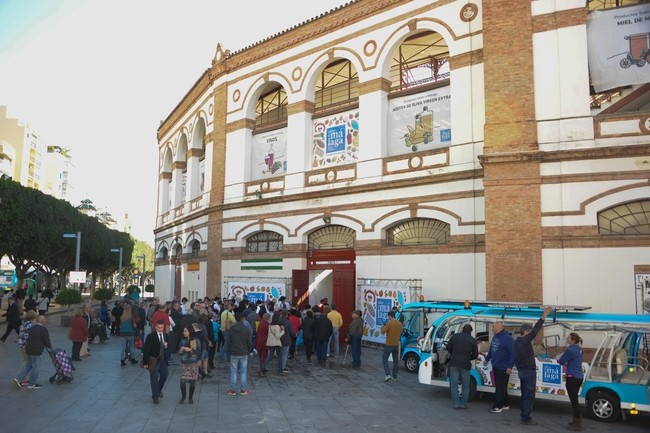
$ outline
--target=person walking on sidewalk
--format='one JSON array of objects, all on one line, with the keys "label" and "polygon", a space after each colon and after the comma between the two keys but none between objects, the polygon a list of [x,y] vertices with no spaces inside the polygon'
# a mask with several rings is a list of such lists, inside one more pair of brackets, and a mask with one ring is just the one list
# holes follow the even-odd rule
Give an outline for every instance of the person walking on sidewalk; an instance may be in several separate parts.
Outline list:
[{"label": "person walking on sidewalk", "polygon": [[[451,398],[454,409],[467,409],[470,384],[470,371],[472,367],[471,361],[478,357],[478,347],[477,342],[471,335],[473,329],[470,324],[465,324],[462,329],[462,332],[454,334],[447,344],[447,350],[451,355],[449,371],[450,386]],[[462,383],[462,389],[461,394],[459,397],[458,388],[460,383]]]},{"label": "person walking on sidewalk", "polygon": [[582,350],[579,345],[583,342],[578,333],[570,333],[567,337],[567,341],[568,345],[567,349],[557,362],[561,365],[566,365],[566,383],[567,393],[571,402],[572,407],[573,419],[566,428],[567,430],[578,431],[582,431],[582,421],[580,407],[578,399],[578,393],[583,381],[584,377],[582,366],[583,357]]},{"label": "person walking on sidewalk", "polygon": [[4,334],[0,339],[0,340],[4,342],[13,329],[19,335],[19,329],[21,324],[20,315],[21,314],[17,303],[15,297],[9,297],[7,311],[3,315],[3,317],[6,317],[7,322],[7,326],[6,330]]},{"label": "person walking on sidewalk", "polygon": [[361,364],[361,343],[363,331],[363,323],[361,317],[361,310],[356,310],[351,313],[352,320],[347,330],[346,342],[350,343],[350,347],[352,358],[352,368],[360,368]]},{"label": "person walking on sidewalk", "polygon": [[184,404],[186,397],[186,386],[189,382],[189,398],[188,403],[193,405],[193,397],[195,390],[195,385],[199,375],[199,369],[200,355],[202,351],[202,346],[200,340],[196,338],[194,327],[190,325],[183,328],[182,334],[182,338],[179,342],[179,352],[181,356],[180,363],[180,378],[181,398],[178,404]]},{"label": "person walking on sidewalk", "polygon": [[227,337],[229,340],[227,344],[230,348],[230,362],[231,366],[230,373],[230,387],[226,395],[236,395],[237,385],[237,377],[239,371],[240,394],[244,396],[248,395],[247,382],[247,371],[248,357],[251,352],[253,347],[252,342],[252,334],[249,328],[244,325],[244,315],[241,311],[235,314],[236,325],[232,326]]},{"label": "person walking on sidewalk", "polygon": [[[382,355],[382,360],[385,376],[384,383],[392,379],[397,380],[398,369],[400,356],[399,355],[399,349],[400,339],[403,329],[402,323],[395,319],[396,312],[393,310],[388,313],[388,320],[380,329],[381,334],[386,334],[386,339],[384,349]],[[393,364],[392,375],[389,369],[388,359],[392,355]]]},{"label": "person walking on sidewalk", "polygon": [[17,378],[13,379],[14,383],[20,388],[23,380],[29,373],[29,389],[35,389],[42,388],[38,382],[38,378],[40,370],[41,356],[45,348],[52,349],[50,338],[48,330],[45,326],[46,322],[46,317],[42,315],[37,317],[36,322],[28,331],[28,337],[25,346],[25,352],[28,358],[27,365],[18,373]]},{"label": "person walking on sidewalk", "polygon": [[489,409],[490,413],[499,413],[505,410],[509,410],[509,400],[507,392],[508,381],[514,364],[514,341],[511,335],[504,328],[503,322],[498,321],[493,324],[493,331],[494,335],[488,353],[485,358],[484,365],[487,365],[491,360],[495,386],[495,400],[492,407]]},{"label": "person walking on sidewalk", "polygon": [[142,352],[143,356],[142,364],[144,368],[148,370],[150,374],[150,383],[153,403],[158,404],[163,395],[162,390],[168,376],[168,335],[164,332],[165,326],[164,321],[160,320],[154,324],[154,329],[151,333],[147,335]]},{"label": "person walking on sidewalk", "polygon": [[542,328],[545,319],[552,310],[550,307],[546,307],[543,312],[541,317],[532,328],[530,324],[523,324],[520,330],[522,334],[514,343],[515,357],[515,363],[520,381],[521,397],[521,410],[520,417],[522,425],[535,425],[536,423],[532,420],[531,415],[535,399],[536,379],[537,372],[534,352],[532,343],[538,333]]}]

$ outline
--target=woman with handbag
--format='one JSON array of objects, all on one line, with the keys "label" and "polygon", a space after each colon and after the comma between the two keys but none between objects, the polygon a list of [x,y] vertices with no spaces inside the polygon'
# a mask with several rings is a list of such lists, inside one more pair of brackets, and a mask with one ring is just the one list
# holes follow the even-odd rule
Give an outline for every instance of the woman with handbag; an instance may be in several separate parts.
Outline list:
[{"label": "woman with handbag", "polygon": [[181,398],[178,404],[184,404],[186,396],[186,384],[189,384],[189,398],[188,403],[193,405],[193,397],[195,389],[195,384],[199,374],[199,366],[200,356],[203,350],[201,342],[196,336],[193,325],[183,328],[179,351],[181,355],[180,366],[180,378]]}]

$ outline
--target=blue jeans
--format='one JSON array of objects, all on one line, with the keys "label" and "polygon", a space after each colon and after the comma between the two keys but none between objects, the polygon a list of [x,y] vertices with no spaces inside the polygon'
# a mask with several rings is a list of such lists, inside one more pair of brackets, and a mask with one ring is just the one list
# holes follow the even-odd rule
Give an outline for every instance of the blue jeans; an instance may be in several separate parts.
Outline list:
[{"label": "blue jeans", "polygon": [[17,378],[20,382],[29,374],[29,384],[32,385],[37,384],[40,369],[41,355],[27,355],[27,362],[25,366],[22,370],[18,373]]},{"label": "blue jeans", "polygon": [[536,380],[536,369],[530,369],[518,370],[518,374],[521,385],[521,421],[527,422],[531,420],[531,415],[535,398]]},{"label": "blue jeans", "polygon": [[121,347],[122,349],[121,356],[120,360],[124,361],[128,358],[133,358],[133,354],[132,351],[133,347],[132,340],[135,337],[129,336],[122,336],[121,339]]},{"label": "blue jeans", "polygon": [[229,361],[231,356],[230,353],[230,348],[229,348],[227,343],[228,339],[227,339],[229,331],[222,331],[223,335],[223,344],[219,353],[219,355],[222,360],[227,358]]},{"label": "blue jeans", "polygon": [[279,372],[282,372],[286,367],[287,362],[290,348],[290,346],[282,346],[279,359],[278,368]]},{"label": "blue jeans", "polygon": [[[464,369],[457,367],[449,366],[449,376],[450,388],[452,404],[454,408],[467,407],[470,384],[470,370]],[[461,394],[459,397],[458,386],[462,381],[462,389]]]},{"label": "blue jeans", "polygon": [[156,365],[154,369],[150,371],[150,382],[152,394],[152,399],[158,399],[168,376],[168,366],[166,361],[161,358]]},{"label": "blue jeans", "polygon": [[239,368],[240,388],[241,392],[247,388],[247,372],[248,356],[239,356],[231,355],[230,362],[231,367],[230,372],[230,389],[236,392],[237,374]]},{"label": "blue jeans", "polygon": [[268,349],[268,355],[266,359],[260,367],[260,369],[264,371],[268,369],[266,368],[271,361],[274,357],[274,354],[277,354],[279,359],[281,359],[282,353],[281,355],[282,349],[282,347],[278,346],[269,346]]},{"label": "blue jeans", "polygon": [[383,352],[382,356],[382,360],[384,371],[386,376],[391,375],[389,370],[388,359],[392,353],[393,358],[393,362],[392,377],[397,378],[399,363],[399,353],[398,346],[385,346]]},{"label": "blue jeans", "polygon": [[326,340],[320,340],[316,339],[314,343],[315,347],[315,352],[319,361],[325,361],[327,357],[327,352],[328,344],[327,346],[328,341]]},{"label": "blue jeans", "polygon": [[339,334],[340,328],[333,328],[333,333],[328,343],[328,350],[331,346],[331,351],[335,357],[339,355]]},{"label": "blue jeans", "polygon": [[350,337],[350,347],[352,359],[352,365],[358,368],[361,364],[360,355],[361,357],[361,347],[362,337],[363,336],[359,335]]}]

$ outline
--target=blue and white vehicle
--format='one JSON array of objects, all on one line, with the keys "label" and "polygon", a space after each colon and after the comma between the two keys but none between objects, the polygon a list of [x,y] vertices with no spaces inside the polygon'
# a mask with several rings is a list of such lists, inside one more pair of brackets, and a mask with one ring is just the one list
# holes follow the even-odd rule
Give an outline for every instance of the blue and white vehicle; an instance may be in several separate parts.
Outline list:
[{"label": "blue and white vehicle", "polygon": [[[569,402],[565,386],[565,366],[560,365],[557,361],[565,349],[567,334],[577,332],[582,339],[584,381],[579,396],[581,404],[586,405],[591,416],[598,421],[614,422],[622,416],[635,415],[641,412],[650,412],[650,315],[627,315],[583,312],[586,307],[570,307],[556,306],[554,312],[549,316],[534,343],[537,367],[536,398]],[[475,361],[471,372],[470,399],[478,392],[494,392],[491,364],[483,365],[493,334],[492,326],[494,322],[501,321],[514,338],[523,323],[533,324],[543,314],[541,306],[529,307],[515,305],[511,306],[475,306],[445,314],[434,322],[420,346],[419,382],[435,386],[449,387],[447,372],[449,354],[445,349],[447,341],[467,323],[471,324],[479,344],[479,358]],[[508,394],[521,396],[517,372],[515,367],[508,382]]]}]

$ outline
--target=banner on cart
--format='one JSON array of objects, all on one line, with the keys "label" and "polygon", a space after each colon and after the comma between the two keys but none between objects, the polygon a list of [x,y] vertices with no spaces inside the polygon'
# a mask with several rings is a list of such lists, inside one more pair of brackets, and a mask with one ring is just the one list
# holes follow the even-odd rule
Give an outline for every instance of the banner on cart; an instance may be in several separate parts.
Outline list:
[{"label": "banner on cart", "polygon": [[402,288],[370,286],[360,286],[360,297],[358,301],[359,308],[362,312],[363,326],[363,340],[382,344],[385,343],[385,335],[380,332],[380,327],[388,321],[388,313],[394,308],[400,309],[407,298],[407,294],[408,288]]}]

